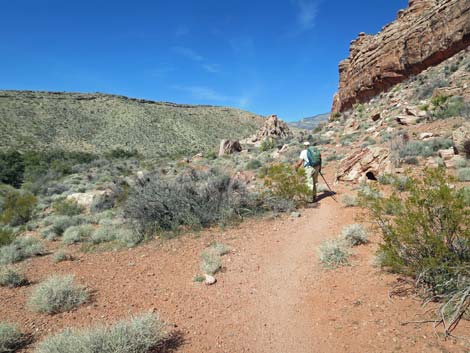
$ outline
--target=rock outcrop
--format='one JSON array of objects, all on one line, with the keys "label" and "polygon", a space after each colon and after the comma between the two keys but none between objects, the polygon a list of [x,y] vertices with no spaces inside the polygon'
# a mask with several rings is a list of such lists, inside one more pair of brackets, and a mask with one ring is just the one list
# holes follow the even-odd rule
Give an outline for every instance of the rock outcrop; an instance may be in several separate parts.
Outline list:
[{"label": "rock outcrop", "polygon": [[453,139],[455,151],[460,155],[470,158],[470,122],[467,122],[453,132]]},{"label": "rock outcrop", "polygon": [[221,140],[219,150],[219,156],[227,155],[228,154],[232,154],[236,152],[240,152],[242,151],[242,147],[239,141],[237,140]]},{"label": "rock outcrop", "polygon": [[250,142],[254,143],[262,141],[266,139],[271,139],[288,138],[293,136],[292,132],[287,124],[283,120],[278,119],[277,115],[270,115],[263,126],[259,130],[255,135],[250,138]]},{"label": "rock outcrop", "polygon": [[389,156],[390,152],[389,149],[380,147],[371,147],[369,148],[365,148],[359,152],[351,154],[350,156],[342,160],[337,172],[336,177],[336,181],[351,181],[356,182],[368,180],[376,180],[381,175],[393,172],[393,165],[390,160]]},{"label": "rock outcrop", "polygon": [[341,112],[350,108],[356,103],[361,103],[366,101],[412,75],[416,75],[427,68],[438,64],[470,45],[470,0],[409,0],[408,9],[399,11],[397,20],[382,28],[381,32],[374,36],[360,33],[358,38],[351,42],[349,57],[340,63],[339,67],[340,77],[339,89],[334,98],[332,112]]}]

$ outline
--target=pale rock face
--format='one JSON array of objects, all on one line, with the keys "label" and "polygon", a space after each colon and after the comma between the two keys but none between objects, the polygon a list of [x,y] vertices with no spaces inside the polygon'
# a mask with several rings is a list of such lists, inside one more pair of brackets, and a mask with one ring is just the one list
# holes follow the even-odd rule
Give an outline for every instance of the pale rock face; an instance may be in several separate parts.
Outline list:
[{"label": "pale rock face", "polygon": [[263,140],[270,139],[289,138],[293,136],[293,134],[286,123],[278,118],[277,115],[270,115],[267,119],[264,125],[260,128],[258,132],[246,141],[241,142],[247,143],[254,144],[259,146]]},{"label": "pale rock face", "polygon": [[377,178],[381,175],[393,172],[393,165],[389,158],[389,149],[375,146],[373,147],[367,147],[356,153],[354,153],[342,160],[339,166],[336,176],[336,181],[347,181],[358,182],[365,179],[370,179]]},{"label": "pale rock face", "polygon": [[75,201],[78,205],[83,206],[86,210],[90,210],[94,197],[97,196],[103,195],[111,191],[108,190],[96,190],[92,191],[83,193],[75,193],[71,194],[66,197],[67,200]]},{"label": "pale rock face", "polygon": [[221,140],[220,146],[219,149],[219,156],[228,155],[226,154],[231,154],[242,151],[242,147],[239,141],[237,140]]},{"label": "pale rock face", "polygon": [[411,76],[419,73],[427,68],[438,64],[470,45],[470,0],[410,0],[408,9],[400,11],[398,18],[393,22],[386,26],[376,35],[361,35],[351,43],[349,57],[341,62],[339,66],[340,79],[339,89],[334,98],[332,112],[341,112],[351,108],[356,103],[365,102],[380,93]]}]

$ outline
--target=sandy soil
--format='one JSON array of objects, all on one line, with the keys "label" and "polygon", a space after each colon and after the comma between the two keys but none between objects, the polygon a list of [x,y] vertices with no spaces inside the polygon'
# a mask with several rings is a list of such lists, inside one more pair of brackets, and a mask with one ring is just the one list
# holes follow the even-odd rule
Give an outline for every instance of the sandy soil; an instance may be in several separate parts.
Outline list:
[{"label": "sandy soil", "polygon": [[[166,241],[154,241],[134,249],[112,252],[84,254],[75,248],[76,261],[54,264],[50,255],[29,260],[22,264],[29,279],[35,284],[53,274],[74,274],[77,281],[94,291],[91,302],[71,312],[51,316],[28,311],[26,304],[32,285],[15,289],[0,288],[0,319],[18,323],[27,332],[33,334],[35,342],[66,327],[79,327],[111,322],[131,315],[154,310],[168,323],[179,339],[174,351],[191,353],[208,352],[226,353],[249,352],[264,353],[367,352],[469,352],[468,342],[463,339],[444,339],[438,335],[442,328],[434,330],[432,324],[418,324],[400,325],[403,321],[425,319],[419,300],[410,295],[402,297],[389,296],[390,291],[397,282],[397,276],[384,273],[372,266],[374,250],[379,237],[373,235],[371,244],[355,248],[350,266],[334,270],[324,269],[319,263],[318,248],[322,241],[336,237],[344,225],[353,223],[359,211],[357,208],[345,208],[329,197],[321,200],[318,207],[302,210],[299,219],[287,215],[277,218],[253,219],[229,230],[212,229]],[[199,273],[199,254],[215,239],[231,247],[231,252],[223,257],[223,271],[216,275],[218,282],[211,287],[193,281]],[[464,321],[456,331],[456,336],[468,333],[469,325]],[[33,352],[34,343],[23,351]]]}]

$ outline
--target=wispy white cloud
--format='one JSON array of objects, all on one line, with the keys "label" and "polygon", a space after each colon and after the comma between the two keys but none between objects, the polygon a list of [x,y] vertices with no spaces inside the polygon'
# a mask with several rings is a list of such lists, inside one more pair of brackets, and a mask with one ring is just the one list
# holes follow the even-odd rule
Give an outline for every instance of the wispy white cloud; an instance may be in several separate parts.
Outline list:
[{"label": "wispy white cloud", "polygon": [[176,85],[171,88],[188,93],[193,99],[209,102],[214,102],[219,104],[226,103],[233,104],[242,107],[247,107],[251,100],[249,96],[236,96],[226,95],[219,92],[211,88],[203,86],[186,86]]},{"label": "wispy white cloud", "polygon": [[203,64],[202,66],[205,71],[212,73],[219,73],[220,71],[220,65],[216,64]]},{"label": "wispy white cloud", "polygon": [[317,2],[310,0],[295,0],[295,4],[297,7],[298,12],[297,15],[297,22],[300,30],[304,31],[308,30],[314,27],[315,22],[318,12],[318,6]]},{"label": "wispy white cloud", "polygon": [[187,58],[194,61],[203,61],[204,59],[204,57],[195,51],[190,48],[181,46],[176,46],[171,49],[174,51],[174,52]]},{"label": "wispy white cloud", "polygon": [[296,37],[307,31],[311,30],[315,25],[315,21],[318,15],[318,5],[323,0],[291,0],[291,2],[295,8],[295,24],[294,29],[291,29],[283,36],[289,38]]}]

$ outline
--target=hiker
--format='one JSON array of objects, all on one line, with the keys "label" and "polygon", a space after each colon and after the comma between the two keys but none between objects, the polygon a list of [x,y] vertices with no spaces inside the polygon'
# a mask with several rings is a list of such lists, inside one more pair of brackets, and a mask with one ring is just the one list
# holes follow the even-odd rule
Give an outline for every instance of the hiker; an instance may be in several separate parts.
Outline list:
[{"label": "hiker", "polygon": [[318,180],[318,176],[321,171],[321,154],[318,148],[314,145],[310,148],[310,142],[306,141],[302,143],[304,147],[300,154],[299,159],[295,165],[296,170],[302,166],[305,170],[306,178],[306,182],[308,187],[312,192],[312,202],[315,202],[317,193],[316,186]]}]

